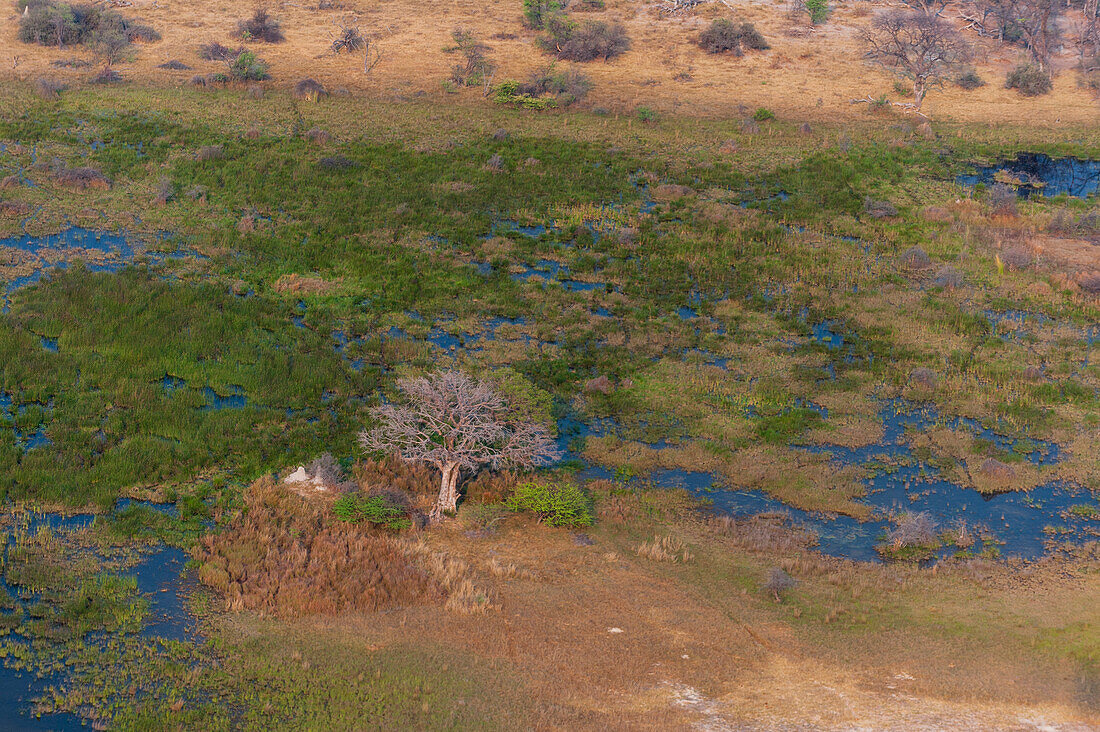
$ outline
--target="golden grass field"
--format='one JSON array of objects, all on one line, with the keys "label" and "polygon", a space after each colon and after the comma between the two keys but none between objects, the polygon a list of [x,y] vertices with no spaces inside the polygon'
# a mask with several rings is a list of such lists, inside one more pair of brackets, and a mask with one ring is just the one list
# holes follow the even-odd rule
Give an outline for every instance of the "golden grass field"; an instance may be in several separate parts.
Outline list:
[{"label": "golden grass field", "polygon": [[[665,113],[709,117],[744,117],[747,110],[765,106],[789,118],[814,120],[866,114],[866,106],[850,101],[885,94],[897,101],[892,77],[867,65],[862,59],[857,33],[879,7],[869,2],[837,3],[827,23],[811,29],[789,19],[786,2],[737,2],[737,18],[756,24],[773,48],[749,52],[741,58],[705,54],[693,43],[700,30],[714,18],[733,14],[715,3],[692,14],[667,17],[659,13],[659,4],[610,0],[605,11],[583,16],[624,23],[633,42],[632,50],[614,61],[580,64],[597,85],[584,104],[623,114],[645,106]],[[549,59],[535,47],[535,33],[522,27],[520,0],[456,1],[428,5],[410,0],[346,1],[333,10],[318,10],[315,5],[280,2],[269,5],[288,38],[281,44],[251,44],[259,56],[271,63],[272,85],[286,87],[305,77],[315,78],[331,89],[380,97],[443,96],[442,86],[457,58],[447,52],[453,28],[466,28],[493,47],[491,58],[499,65],[495,79],[522,78]],[[971,36],[978,73],[989,83],[971,92],[950,85],[931,91],[923,109],[932,119],[965,122],[1012,122],[1033,125],[1086,124],[1100,120],[1100,103],[1077,83],[1070,46],[1054,61],[1061,71],[1051,94],[1029,99],[1003,88],[1004,73],[1022,58],[1022,51]],[[141,46],[133,61],[118,66],[125,78],[145,85],[185,85],[193,74],[218,71],[222,64],[199,60],[197,45],[215,40],[229,45],[237,20],[250,14],[257,4],[240,0],[198,4],[179,0],[135,0],[120,8],[125,15],[148,23],[163,35],[163,41]],[[31,80],[43,76],[75,82],[91,75],[92,71],[55,68],[51,62],[75,56],[90,57],[87,51],[28,46],[17,41],[19,14],[12,4],[0,12],[1,78]],[[329,48],[338,21],[351,18],[382,50],[382,59],[369,75],[363,75],[362,54],[335,56]],[[167,71],[155,67],[172,59],[193,67],[195,71]],[[483,92],[472,88],[460,93],[474,98]]]}]

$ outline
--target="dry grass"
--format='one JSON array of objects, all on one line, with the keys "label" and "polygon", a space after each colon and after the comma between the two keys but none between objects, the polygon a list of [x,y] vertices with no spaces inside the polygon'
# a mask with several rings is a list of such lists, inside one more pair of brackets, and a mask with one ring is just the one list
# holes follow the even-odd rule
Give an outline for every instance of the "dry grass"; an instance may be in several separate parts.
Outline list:
[{"label": "dry grass", "polygon": [[223,532],[205,536],[195,554],[202,563],[198,574],[203,583],[224,594],[227,610],[249,610],[290,616],[376,610],[438,601],[463,573],[440,558],[423,569],[399,538],[336,520],[328,511],[328,501],[308,501],[267,478],[252,485],[245,495],[246,510],[229,524]]},{"label": "dry grass", "polygon": [[658,536],[635,547],[635,552],[638,556],[655,561],[675,563],[686,563],[691,562],[694,556],[680,539],[669,534],[662,537]]},{"label": "dry grass", "polygon": [[[730,118],[740,107],[766,106],[785,116],[812,119],[866,116],[865,105],[853,106],[850,100],[892,92],[892,77],[864,65],[855,35],[870,19],[866,3],[836,6],[829,22],[808,33],[790,34],[785,4],[735,3],[738,20],[754,23],[773,47],[738,58],[705,54],[693,40],[718,12],[713,9],[671,18],[660,17],[653,7],[612,0],[605,11],[585,16],[625,24],[633,49],[615,60],[583,65],[596,86],[587,103],[627,114],[642,105],[667,113]],[[522,28],[520,6],[511,0],[461,0],[432,7],[433,22],[425,22],[422,2],[395,0],[380,6],[353,0],[330,10],[318,10],[313,3],[272,6],[287,41],[264,45],[263,52],[278,85],[288,88],[307,75],[325,85],[387,96],[426,93],[443,98],[442,82],[450,76],[453,57],[443,52],[455,27],[463,27],[479,38],[492,38],[498,78],[523,79],[548,59],[534,46],[534,33]],[[196,41],[228,43],[239,19],[250,16],[257,6],[250,0],[198,5],[180,0],[135,0],[131,14],[161,31],[164,40],[143,46],[127,70],[127,79],[146,84],[180,83],[157,66],[172,58],[209,73],[224,70],[219,62],[204,62],[196,56]],[[1003,122],[1048,125],[1090,123],[1096,119],[1096,102],[1068,70],[1057,77],[1053,94],[1025,100],[996,82],[970,92],[952,86],[930,93],[924,109],[935,117],[949,116],[960,121]],[[50,64],[68,51],[20,44],[17,40],[18,14],[6,11],[0,19],[0,47],[18,49],[20,65],[3,64],[4,78],[30,79],[53,70]],[[350,16],[383,54],[380,64],[364,75],[361,55],[331,52],[333,22]],[[1002,79],[1017,57],[1014,49],[971,37],[978,46],[978,74],[990,80]],[[1066,70],[1076,61],[1068,50],[1055,63]],[[480,90],[466,90],[462,94],[474,98]]]}]

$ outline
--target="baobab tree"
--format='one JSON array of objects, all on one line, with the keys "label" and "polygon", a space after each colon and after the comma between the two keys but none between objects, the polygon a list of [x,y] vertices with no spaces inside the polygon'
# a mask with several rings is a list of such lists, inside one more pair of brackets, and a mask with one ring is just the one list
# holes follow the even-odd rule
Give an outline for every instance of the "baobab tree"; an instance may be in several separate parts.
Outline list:
[{"label": "baobab tree", "polygon": [[448,371],[424,377],[400,379],[397,385],[402,397],[401,404],[387,403],[373,409],[372,413],[378,423],[373,429],[360,433],[360,446],[369,451],[395,452],[405,461],[430,465],[442,473],[439,496],[431,512],[432,521],[456,510],[462,471],[482,468],[530,468],[548,464],[560,458],[560,453],[545,424],[536,421],[512,404],[491,384],[456,371]]},{"label": "baobab tree", "polygon": [[911,81],[915,108],[919,111],[929,87],[940,84],[953,69],[970,58],[970,48],[953,27],[939,17],[921,12],[909,12],[893,10],[878,15],[863,36],[868,59]]}]

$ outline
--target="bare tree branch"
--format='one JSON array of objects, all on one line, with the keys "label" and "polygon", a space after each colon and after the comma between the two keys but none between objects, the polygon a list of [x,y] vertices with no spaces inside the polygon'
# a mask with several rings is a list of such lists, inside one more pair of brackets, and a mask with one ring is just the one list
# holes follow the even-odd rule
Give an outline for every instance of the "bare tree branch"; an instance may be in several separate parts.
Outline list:
[{"label": "bare tree branch", "polygon": [[384,404],[371,411],[379,425],[359,435],[361,447],[369,451],[396,452],[404,461],[425,463],[440,470],[442,479],[439,498],[432,513],[436,520],[457,507],[459,479],[463,470],[473,471],[485,466],[495,469],[508,468],[529,468],[547,464],[560,458],[560,452],[545,425],[518,418],[502,395],[489,383],[474,379],[458,371],[448,371],[424,377],[400,380],[397,386],[403,397],[402,404]]}]

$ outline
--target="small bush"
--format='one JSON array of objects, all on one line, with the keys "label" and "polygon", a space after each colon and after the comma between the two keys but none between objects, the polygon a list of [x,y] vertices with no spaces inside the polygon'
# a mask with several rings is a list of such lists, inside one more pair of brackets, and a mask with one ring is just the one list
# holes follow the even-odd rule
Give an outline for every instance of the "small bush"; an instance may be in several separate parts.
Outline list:
[{"label": "small bush", "polygon": [[366,40],[362,35],[358,27],[346,24],[341,24],[339,28],[339,32],[332,42],[331,47],[334,53],[338,54],[345,51],[349,53],[355,52],[363,49],[366,44]]},{"label": "small bush", "polygon": [[523,0],[524,25],[533,30],[544,30],[550,18],[561,15],[564,9],[561,3],[556,0]]},{"label": "small bush", "polygon": [[811,24],[818,25],[825,22],[829,14],[829,9],[827,0],[805,0],[805,5],[806,11],[809,16]]},{"label": "small bush", "polygon": [[268,43],[278,43],[285,40],[279,22],[271,16],[269,11],[265,8],[257,8],[250,18],[239,21],[234,36],[246,41],[260,41]]},{"label": "small bush", "polygon": [[558,106],[566,107],[584,98],[593,87],[591,80],[584,74],[574,69],[562,71],[556,70],[553,63],[533,71],[527,82],[518,86],[518,93],[533,97],[554,96]]},{"label": "small bush", "polygon": [[955,77],[954,82],[957,86],[966,90],[971,90],[979,88],[987,83],[972,69],[967,69]]},{"label": "small bush", "polygon": [[765,50],[771,47],[753,25],[748,23],[738,24],[728,19],[717,19],[706,29],[701,33],[697,41],[699,46],[705,51],[712,54],[731,53],[736,56],[743,55],[743,47],[758,50]]},{"label": "small bush", "polygon": [[1052,81],[1048,74],[1037,67],[1030,64],[1022,64],[1011,70],[1006,78],[1005,88],[1015,89],[1024,96],[1037,96],[1049,93],[1053,87]]},{"label": "small bush", "polygon": [[96,169],[87,167],[78,168],[62,168],[55,173],[55,180],[61,185],[78,190],[98,189],[103,190],[110,188],[110,181],[103,173]]},{"label": "small bush", "polygon": [[67,3],[42,0],[37,2],[23,4],[26,10],[20,20],[18,36],[21,42],[60,47],[68,45],[91,44],[94,40],[117,36],[121,43],[127,45],[134,42],[154,42],[160,40],[160,34],[151,27],[133,22],[116,12],[91,4],[72,5]]},{"label": "small bush", "polygon": [[465,65],[458,64],[453,67],[451,81],[458,86],[477,86],[488,83],[495,71],[496,67],[494,63],[488,59],[487,54],[491,51],[491,47],[474,37],[471,32],[456,28],[452,33],[452,37],[456,45],[446,50],[460,52],[465,60]]},{"label": "small bush", "polygon": [[109,67],[105,67],[90,78],[89,83],[96,84],[112,84],[122,82],[122,77],[120,73]]},{"label": "small bush", "polygon": [[495,103],[516,107],[520,107],[536,111],[540,111],[556,107],[558,103],[554,97],[537,97],[520,91],[521,85],[517,80],[506,80],[492,87],[492,98]]},{"label": "small bush", "polygon": [[260,81],[269,78],[267,63],[260,59],[251,51],[245,50],[238,55],[229,66],[229,71],[233,78],[239,81]]},{"label": "small bush", "polygon": [[796,586],[797,582],[785,571],[781,568],[776,567],[770,570],[764,588],[774,595],[776,602],[780,602],[782,598],[782,594]]},{"label": "small bush", "polygon": [[327,92],[322,84],[311,78],[307,78],[299,81],[295,84],[294,91],[294,97],[300,100],[316,101],[321,97],[327,94]]},{"label": "small bush", "polygon": [[157,66],[157,68],[168,70],[176,70],[180,71],[193,69],[191,67],[177,60],[171,60]]},{"label": "small bush", "polygon": [[198,53],[201,59],[211,61],[229,61],[236,58],[244,51],[243,47],[233,49],[217,42],[211,42],[206,44],[200,45]]},{"label": "small bush", "polygon": [[659,113],[648,107],[640,107],[636,109],[636,114],[640,122],[648,124],[657,122],[659,119]]},{"label": "small bush", "polygon": [[59,98],[60,94],[65,88],[63,84],[57,81],[43,78],[35,79],[34,86],[35,93],[41,98],[51,100]]},{"label": "small bush", "polygon": [[546,26],[547,34],[539,41],[544,49],[556,55],[559,59],[586,62],[601,58],[606,61],[623,54],[630,49],[630,41],[622,24],[616,23],[609,24],[601,21],[588,21],[579,26],[564,16],[552,19]]},{"label": "small bush", "polygon": [[327,170],[348,170],[357,167],[357,163],[349,158],[342,156],[321,157],[318,164],[323,168]]},{"label": "small bush", "polygon": [[1010,186],[1003,183],[996,183],[990,188],[989,195],[989,199],[992,212],[996,215],[1009,216],[1015,216],[1017,213],[1017,192]]},{"label": "small bush", "polygon": [[398,531],[410,528],[412,523],[404,509],[388,501],[385,497],[378,495],[366,495],[357,492],[344,494],[332,504],[332,512],[338,519],[351,523],[367,523],[389,529]]},{"label": "small bush", "polygon": [[752,119],[758,123],[763,122],[772,121],[776,119],[775,114],[766,108],[760,107],[754,113]]},{"label": "small bush", "polygon": [[548,484],[528,482],[517,486],[512,496],[506,500],[505,504],[510,510],[532,512],[537,516],[539,521],[551,526],[566,527],[589,526],[593,524],[593,516],[590,501],[577,485],[570,483],[554,483]]}]

